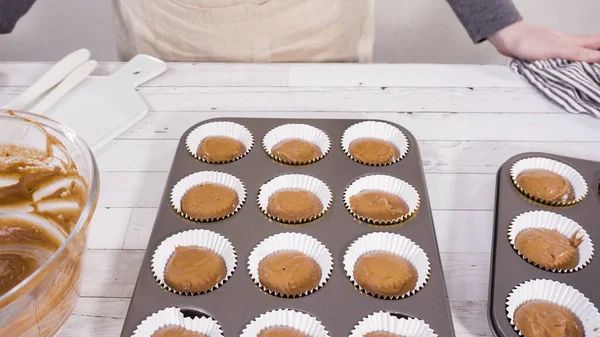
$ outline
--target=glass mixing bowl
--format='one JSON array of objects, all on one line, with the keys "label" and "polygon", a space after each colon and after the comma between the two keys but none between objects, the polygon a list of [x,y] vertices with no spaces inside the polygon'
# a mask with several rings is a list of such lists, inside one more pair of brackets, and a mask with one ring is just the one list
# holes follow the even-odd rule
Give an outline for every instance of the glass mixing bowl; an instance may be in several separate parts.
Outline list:
[{"label": "glass mixing bowl", "polygon": [[[13,288],[0,297],[0,336],[6,337],[13,336],[25,337],[54,336],[64,324],[72,312],[79,297],[83,267],[83,256],[85,252],[87,231],[98,200],[99,184],[98,168],[92,153],[81,137],[67,127],[45,117],[23,112],[15,112],[18,116],[27,118],[41,125],[47,133],[55,137],[62,143],[77,166],[79,174],[86,183],[88,188],[84,206],[79,217],[56,252],[49,257],[38,269]],[[6,110],[0,110],[0,144],[4,143],[44,149],[46,135],[31,123],[15,116]],[[7,212],[0,209],[0,216],[11,216]]]}]

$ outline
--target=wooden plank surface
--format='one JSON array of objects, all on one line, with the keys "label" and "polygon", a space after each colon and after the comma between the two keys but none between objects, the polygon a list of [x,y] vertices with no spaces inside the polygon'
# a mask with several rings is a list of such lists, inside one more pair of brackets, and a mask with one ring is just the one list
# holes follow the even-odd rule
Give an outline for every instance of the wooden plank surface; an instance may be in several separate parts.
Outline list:
[{"label": "wooden plank surface", "polygon": [[[504,66],[426,65],[278,64],[224,64],[182,63],[170,65],[165,74],[141,87],[139,91],[150,107],[149,115],[97,154],[102,183],[99,205],[91,226],[82,297],[73,315],[59,336],[117,336],[120,332],[163,190],[175,147],[182,133],[192,125],[206,119],[225,116],[242,117],[385,119],[399,123],[411,131],[417,139],[421,150],[457,337],[476,336],[492,336],[486,318],[489,263],[496,169],[509,157],[525,151],[542,151],[600,161],[600,121],[586,116],[568,114],[545,99]],[[45,63],[0,63],[0,106],[21,92],[51,66]],[[119,63],[100,64],[96,73],[106,75],[118,69]],[[263,151],[258,145],[253,151]]]}]

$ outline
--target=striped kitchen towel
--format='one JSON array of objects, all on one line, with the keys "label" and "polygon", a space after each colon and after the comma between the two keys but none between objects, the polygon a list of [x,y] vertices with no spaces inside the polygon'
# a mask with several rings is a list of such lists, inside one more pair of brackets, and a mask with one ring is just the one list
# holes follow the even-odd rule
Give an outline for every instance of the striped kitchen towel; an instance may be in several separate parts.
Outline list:
[{"label": "striped kitchen towel", "polygon": [[510,64],[513,69],[519,74],[551,100],[558,104],[568,111],[574,113],[586,113],[600,119],[600,63],[591,64],[579,62],[574,62],[563,60],[527,61],[514,59]]}]

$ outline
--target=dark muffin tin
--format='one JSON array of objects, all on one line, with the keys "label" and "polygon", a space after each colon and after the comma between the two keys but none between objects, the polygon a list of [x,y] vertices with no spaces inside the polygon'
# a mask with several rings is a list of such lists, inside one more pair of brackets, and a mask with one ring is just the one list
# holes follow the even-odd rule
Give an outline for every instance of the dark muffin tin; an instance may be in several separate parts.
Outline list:
[{"label": "dark muffin tin", "polygon": [[[227,337],[239,336],[244,328],[251,320],[268,311],[283,308],[294,309],[312,314],[324,324],[332,337],[348,336],[356,324],[365,317],[380,310],[421,319],[431,326],[438,336],[449,337],[455,336],[447,294],[418,144],[414,136],[403,127],[390,123],[400,129],[407,136],[410,148],[405,158],[392,165],[380,167],[367,166],[351,160],[341,149],[341,137],[346,128],[362,120],[326,120],[250,119],[229,118],[208,120],[197,124],[186,131],[179,142],[124,325],[121,336],[129,337],[145,318],[162,309],[173,306],[186,309],[188,314],[195,312],[200,315],[208,315],[217,320]],[[346,276],[343,265],[343,256],[349,245],[361,236],[374,231],[398,233],[412,240],[427,253],[431,267],[430,277],[424,288],[411,297],[395,300],[378,299],[361,293]],[[225,235],[233,244],[238,255],[237,267],[231,278],[221,287],[209,293],[195,296],[184,296],[171,293],[161,288],[152,276],[150,265],[155,249],[166,238],[176,233],[197,228],[207,229]],[[267,294],[255,285],[249,275],[247,265],[248,257],[252,249],[265,238],[280,232],[299,232],[312,236],[327,246],[333,255],[334,267],[331,277],[322,289],[301,298],[282,298]],[[243,181],[248,193],[246,201],[238,213],[227,219],[211,223],[198,223],[186,220],[175,212],[169,202],[170,190],[179,180],[197,171],[219,171],[231,174]],[[419,193],[421,200],[419,211],[401,225],[373,226],[355,219],[344,207],[343,194],[347,186],[357,178],[372,174],[385,174],[397,177],[413,185]],[[260,187],[272,178],[287,173],[308,174],[320,179],[330,187],[333,195],[333,203],[329,211],[318,220],[300,225],[285,225],[269,219],[259,209],[256,199]],[[248,155],[234,162],[220,165],[203,163],[193,158],[185,148],[185,138],[198,125],[214,121],[229,121],[238,123],[248,128],[254,136],[254,146]],[[300,123],[312,125],[326,132],[331,141],[331,150],[326,157],[315,163],[304,166],[283,165],[271,159],[262,148],[262,138],[270,129],[288,123]]]},{"label": "dark muffin tin", "polygon": [[[518,335],[507,317],[506,302],[509,295],[515,287],[524,282],[534,279],[547,279],[559,281],[575,288],[581,292],[596,305],[600,304],[600,292],[597,284],[600,279],[600,268],[598,264],[597,257],[593,257],[589,265],[578,271],[567,273],[561,273],[543,270],[534,266],[518,255],[510,243],[508,237],[508,229],[513,219],[517,216],[528,211],[545,210],[566,216],[576,222],[586,230],[593,242],[600,236],[600,198],[597,184],[600,180],[600,163],[568,157],[542,153],[524,153],[511,158],[502,165],[497,174],[497,181],[493,239],[491,259],[490,286],[488,308],[488,316],[492,330],[495,336],[513,337]],[[582,175],[588,186],[588,193],[582,201],[574,205],[565,207],[544,205],[531,200],[521,193],[514,185],[511,179],[510,170],[513,164],[522,159],[531,157],[542,157],[556,160],[572,167]]]}]

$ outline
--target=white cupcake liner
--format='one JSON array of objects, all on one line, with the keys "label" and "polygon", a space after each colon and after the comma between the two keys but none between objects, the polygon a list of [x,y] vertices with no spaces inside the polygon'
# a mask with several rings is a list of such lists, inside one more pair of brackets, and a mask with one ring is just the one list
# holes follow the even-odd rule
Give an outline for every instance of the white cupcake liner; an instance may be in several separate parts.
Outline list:
[{"label": "white cupcake liner", "polygon": [[[510,170],[510,174],[514,185],[525,195],[529,198],[540,203],[553,206],[566,206],[575,204],[584,199],[588,191],[587,183],[581,174],[573,168],[563,163],[552,159],[540,157],[532,157],[520,160],[513,164]],[[550,201],[534,196],[531,194],[518,184],[517,178],[521,173],[536,169],[547,170],[557,174],[569,181],[573,188],[575,196],[575,200],[570,202],[562,202]]]},{"label": "white cupcake liner", "polygon": [[438,336],[430,326],[420,319],[412,318],[400,318],[387,312],[380,311],[372,314],[361,320],[353,329],[349,337],[362,337],[368,333],[377,332],[387,332],[406,337],[436,337]]},{"label": "white cupcake liner", "polygon": [[506,302],[507,310],[507,316],[516,332],[522,336],[522,334],[517,328],[514,321],[514,315],[516,310],[522,305],[528,302],[538,300],[551,302],[569,310],[580,320],[584,328],[584,335],[587,337],[600,337],[599,325],[600,319],[600,314],[594,304],[580,292],[576,289],[563,283],[556,281],[544,279],[537,279],[525,282],[515,287],[508,297]]},{"label": "white cupcake liner", "polygon": [[[196,128],[189,133],[186,139],[186,148],[191,155],[196,159],[204,162],[218,164],[232,162],[240,159],[249,153],[253,146],[254,141],[253,136],[247,128],[237,123],[231,122],[220,121],[216,122],[212,122],[201,125]],[[203,139],[212,136],[223,136],[230,137],[239,141],[244,144],[247,151],[243,154],[230,161],[223,161],[219,162],[209,161],[196,155],[196,152],[199,145]]]},{"label": "white cupcake liner", "polygon": [[[297,233],[279,233],[265,239],[254,248],[250,254],[248,261],[248,270],[251,278],[256,285],[264,291],[270,294],[281,297],[299,297],[311,294],[324,286],[331,276],[333,268],[333,259],[331,254],[326,246],[314,238],[305,234]],[[321,277],[318,286],[300,295],[295,296],[279,293],[266,287],[260,283],[258,269],[259,264],[263,259],[272,254],[281,251],[298,251],[312,258],[319,266],[321,270]]]},{"label": "white cupcake liner", "polygon": [[[187,219],[198,222],[208,222],[221,220],[229,217],[238,212],[243,205],[246,199],[246,190],[244,185],[241,180],[234,176],[229,174],[215,171],[202,171],[188,175],[177,183],[171,191],[170,200],[172,206],[178,214]],[[223,185],[232,189],[238,194],[238,205],[234,211],[226,216],[218,218],[204,219],[197,219],[188,215],[181,210],[181,202],[186,192],[190,189],[201,184],[216,184]]]},{"label": "white cupcake liner", "polygon": [[[411,240],[401,235],[387,232],[374,232],[360,237],[351,244],[345,253],[343,262],[347,277],[361,291],[377,298],[392,299],[404,298],[413,295],[423,289],[429,279],[430,273],[430,262],[424,250]],[[418,278],[415,288],[409,292],[399,296],[386,296],[369,293],[358,284],[354,278],[354,268],[359,259],[364,255],[372,252],[388,252],[404,258],[414,266],[418,274]]]},{"label": "white cupcake liner", "polygon": [[[207,293],[216,289],[223,285],[233,274],[237,265],[237,257],[236,252],[232,244],[228,239],[221,235],[211,231],[202,229],[194,229],[175,234],[166,239],[158,246],[153,255],[151,262],[151,270],[154,277],[161,287],[173,293],[190,296]],[[173,289],[165,282],[164,273],[167,263],[177,247],[187,247],[189,246],[196,246],[209,249],[223,258],[227,271],[225,278],[220,282],[207,291],[201,292],[184,292]]]},{"label": "white cupcake liner", "polygon": [[175,307],[170,307],[159,311],[148,317],[138,325],[132,336],[133,337],[151,337],[154,333],[163,328],[175,326],[181,327],[187,330],[203,334],[209,337],[223,337],[223,333],[221,328],[217,321],[209,317],[197,317],[193,318],[184,316],[180,309]]},{"label": "white cupcake liner", "polygon": [[[416,189],[408,183],[400,179],[386,175],[368,175],[360,178],[352,182],[346,189],[344,193],[344,203],[348,211],[356,218],[366,222],[378,225],[389,225],[405,221],[414,215],[418,211],[420,204],[420,196]],[[379,220],[365,217],[354,212],[350,206],[350,198],[366,190],[374,190],[386,192],[396,195],[405,201],[409,208],[409,213],[394,220]]]},{"label": "white cupcake liner", "polygon": [[299,331],[311,337],[330,337],[329,333],[323,324],[315,317],[305,313],[289,309],[279,309],[277,310],[269,311],[252,320],[244,329],[239,337],[257,337],[260,332],[267,329],[277,327],[288,327]]},{"label": "white cupcake liner", "polygon": [[[366,165],[375,166],[384,166],[393,164],[405,157],[409,149],[409,143],[405,134],[398,128],[388,123],[376,121],[365,121],[353,125],[344,131],[341,140],[341,146],[346,155],[353,160]],[[383,140],[392,143],[398,148],[400,155],[398,159],[388,164],[374,164],[366,163],[355,158],[349,153],[349,147],[351,142],[362,138],[374,138]]]},{"label": "white cupcake liner", "polygon": [[[263,147],[266,153],[272,158],[282,163],[296,165],[304,165],[313,163],[325,157],[330,150],[331,146],[330,139],[326,133],[319,129],[313,126],[304,124],[286,124],[277,127],[269,131],[263,138]],[[291,162],[283,159],[273,154],[271,150],[276,144],[289,139],[301,139],[309,142],[319,147],[322,154],[318,157],[306,162]]]},{"label": "white cupcake liner", "polygon": [[[508,232],[509,241],[518,254],[531,264],[542,269],[560,273],[565,272],[572,272],[580,270],[589,264],[594,254],[594,246],[587,232],[581,226],[571,219],[555,213],[547,211],[532,211],[523,213],[514,218],[509,227]],[[572,269],[553,269],[542,266],[524,256],[521,252],[516,249],[515,245],[517,236],[523,231],[531,228],[556,230],[570,239],[578,231],[577,237],[583,238],[582,244],[578,247],[579,259],[578,265]]]},{"label": "white cupcake liner", "polygon": [[[288,174],[277,176],[261,186],[257,198],[257,202],[260,209],[263,213],[272,219],[287,224],[296,224],[308,222],[318,219],[326,213],[331,206],[332,200],[332,193],[329,187],[322,181],[312,176],[301,174]],[[321,201],[323,209],[320,213],[312,217],[298,220],[299,221],[288,221],[270,214],[267,209],[269,197],[276,192],[289,189],[300,189],[309,191],[315,194]]]}]

